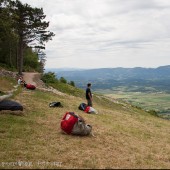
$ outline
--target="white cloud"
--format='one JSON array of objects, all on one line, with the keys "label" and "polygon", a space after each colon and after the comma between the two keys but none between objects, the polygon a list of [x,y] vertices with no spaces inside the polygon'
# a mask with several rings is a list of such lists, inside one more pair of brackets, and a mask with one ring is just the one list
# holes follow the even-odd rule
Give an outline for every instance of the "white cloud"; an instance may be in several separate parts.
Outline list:
[{"label": "white cloud", "polygon": [[168,0],[47,0],[49,1],[41,0],[20,0],[24,3],[27,3],[33,6],[44,8],[44,12],[47,16],[46,18],[50,23],[49,30],[54,32],[56,35],[53,40],[47,43],[46,48],[47,60],[46,67],[57,67],[55,68],[64,67],[81,67],[85,68],[108,67],[133,67],[137,66],[146,67],[157,67],[157,66],[170,64],[170,56],[169,58],[170,50],[169,48],[170,44],[170,1]]}]

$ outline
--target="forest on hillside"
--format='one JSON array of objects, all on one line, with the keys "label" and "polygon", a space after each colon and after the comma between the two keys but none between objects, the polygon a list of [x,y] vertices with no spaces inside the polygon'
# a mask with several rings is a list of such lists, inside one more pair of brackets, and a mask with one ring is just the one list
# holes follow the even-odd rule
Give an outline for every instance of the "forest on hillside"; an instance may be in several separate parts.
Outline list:
[{"label": "forest on hillside", "polygon": [[31,7],[29,4],[24,4],[18,0],[11,1],[13,0],[1,0],[0,3],[0,61],[0,66],[5,67],[11,70],[18,70],[18,74],[22,74],[22,71],[30,71],[34,70],[36,71],[43,72],[46,59],[45,48],[45,43],[52,39],[54,33],[48,30],[49,22],[44,20],[46,16],[44,13],[42,8]]}]

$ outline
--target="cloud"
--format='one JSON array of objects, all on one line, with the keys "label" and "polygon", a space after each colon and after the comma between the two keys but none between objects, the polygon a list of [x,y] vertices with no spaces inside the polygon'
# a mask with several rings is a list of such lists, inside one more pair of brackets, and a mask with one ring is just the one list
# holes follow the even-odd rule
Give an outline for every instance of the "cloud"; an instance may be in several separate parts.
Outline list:
[{"label": "cloud", "polygon": [[86,68],[109,67],[120,67],[118,66],[131,67],[139,66],[148,67],[157,67],[155,66],[170,64],[169,50],[170,40],[170,20],[169,22],[170,14],[170,0],[80,0],[51,0],[47,1],[43,0],[21,0],[23,3],[34,4],[34,6],[43,8],[46,15],[47,15],[46,20],[50,21],[50,25],[49,30],[54,32],[56,35],[52,40],[46,44],[46,48],[47,60],[46,67],[81,67]]}]

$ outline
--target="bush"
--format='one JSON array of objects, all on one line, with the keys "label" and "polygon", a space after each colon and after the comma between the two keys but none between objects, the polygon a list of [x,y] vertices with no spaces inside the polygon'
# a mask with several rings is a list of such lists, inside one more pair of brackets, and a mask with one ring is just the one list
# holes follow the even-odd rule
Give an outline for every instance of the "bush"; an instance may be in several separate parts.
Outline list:
[{"label": "bush", "polygon": [[69,81],[71,82],[67,84],[69,84],[74,87],[75,87],[75,85],[74,81]]},{"label": "bush", "polygon": [[50,72],[43,74],[42,78],[41,78],[44,83],[54,83],[58,81],[54,72]]},{"label": "bush", "polygon": [[67,80],[63,77],[61,77],[60,79],[60,83],[61,82],[66,84],[67,82]]},{"label": "bush", "polygon": [[158,116],[158,113],[154,110],[150,110],[147,112],[154,116]]}]

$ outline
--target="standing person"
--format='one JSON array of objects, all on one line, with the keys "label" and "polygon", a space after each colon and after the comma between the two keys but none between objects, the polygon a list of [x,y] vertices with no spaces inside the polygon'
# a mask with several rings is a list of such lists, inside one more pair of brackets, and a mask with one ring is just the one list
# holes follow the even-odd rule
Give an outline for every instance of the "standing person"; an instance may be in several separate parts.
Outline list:
[{"label": "standing person", "polygon": [[86,93],[87,105],[92,107],[92,97],[91,88],[90,90],[91,86],[91,83],[89,83],[87,84]]}]

